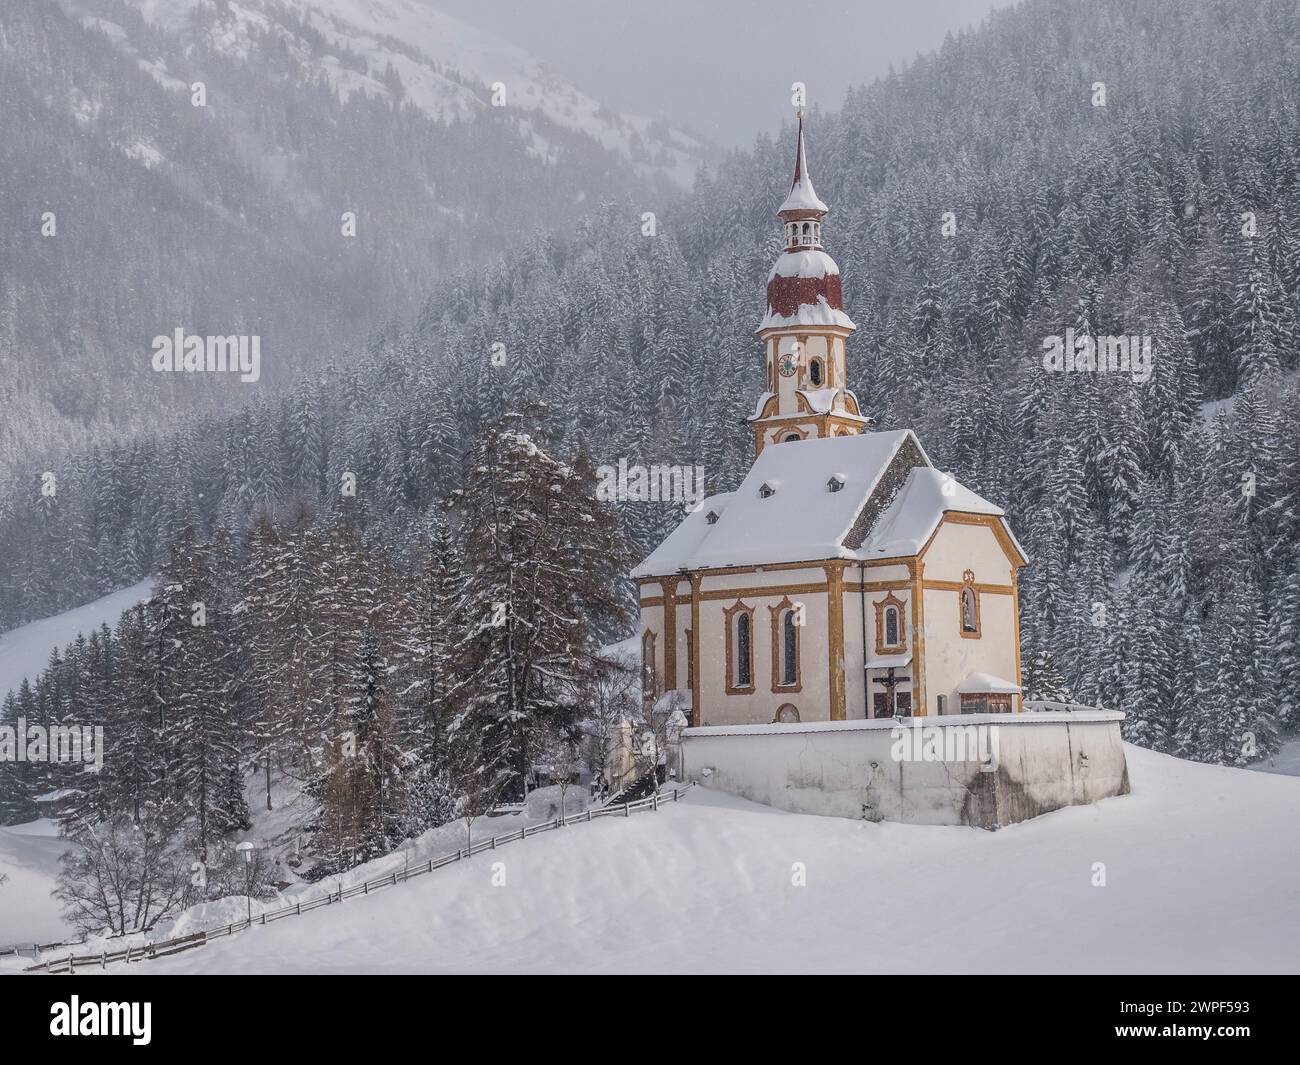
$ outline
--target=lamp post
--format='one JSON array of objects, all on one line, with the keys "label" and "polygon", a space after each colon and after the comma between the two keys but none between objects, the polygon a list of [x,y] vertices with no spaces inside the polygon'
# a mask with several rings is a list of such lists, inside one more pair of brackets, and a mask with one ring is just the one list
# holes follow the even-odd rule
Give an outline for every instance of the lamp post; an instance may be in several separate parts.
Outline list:
[{"label": "lamp post", "polygon": [[245,841],[238,844],[235,849],[242,854],[245,862],[245,882],[248,923],[251,928],[251,897],[252,875],[252,853],[254,849],[254,843]]}]

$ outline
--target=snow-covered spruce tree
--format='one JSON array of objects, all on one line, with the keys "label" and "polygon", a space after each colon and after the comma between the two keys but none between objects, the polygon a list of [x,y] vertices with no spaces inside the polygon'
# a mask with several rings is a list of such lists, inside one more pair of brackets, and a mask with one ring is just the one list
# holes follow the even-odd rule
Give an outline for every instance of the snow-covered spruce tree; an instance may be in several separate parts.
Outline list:
[{"label": "snow-covered spruce tree", "polygon": [[1291,554],[1291,573],[1285,580],[1279,605],[1278,646],[1279,701],[1278,707],[1279,722],[1290,731],[1300,731],[1300,545]]},{"label": "snow-covered spruce tree", "polygon": [[1025,672],[1025,699],[1038,701],[1043,700],[1064,703],[1073,701],[1070,690],[1057,668],[1052,655],[1049,651],[1043,650],[1034,655],[1028,663]]},{"label": "snow-covered spruce tree", "polygon": [[104,723],[107,748],[100,786],[104,794],[106,810],[101,816],[124,811],[138,822],[143,804],[161,801],[164,780],[163,751],[153,704],[156,645],[150,634],[146,607],[142,604],[123,614],[113,635],[117,663],[116,684],[106,705]]},{"label": "snow-covered spruce tree", "polygon": [[280,584],[276,562],[280,549],[279,538],[268,513],[264,510],[256,514],[248,538],[242,573],[241,597],[235,622],[239,635],[242,679],[248,705],[248,733],[256,767],[261,771],[265,808],[272,810],[272,769],[282,767],[286,754],[297,751],[290,742],[287,714],[283,713],[277,693],[284,688],[280,677],[286,664],[276,653],[282,646],[282,603],[277,597]]},{"label": "snow-covered spruce tree", "polygon": [[454,816],[448,776],[449,764],[447,730],[451,713],[449,694],[452,683],[451,666],[461,605],[461,580],[459,554],[446,522],[436,515],[419,543],[423,556],[415,579],[405,583],[400,590],[403,623],[396,634],[397,656],[402,664],[395,677],[399,696],[399,728],[405,739],[408,762],[402,770],[407,793],[407,831],[412,834],[444,823]]},{"label": "snow-covered spruce tree", "polygon": [[594,500],[595,474],[584,459],[570,465],[553,458],[525,433],[519,415],[507,415],[483,428],[472,452],[466,484],[455,500],[465,571],[461,631],[453,655],[454,685],[450,694],[458,713],[452,728],[475,732],[489,776],[502,778],[510,794],[522,795],[532,754],[543,736],[571,726],[578,711],[566,695],[584,675],[595,630],[622,611],[617,593],[628,555],[615,513]]},{"label": "snow-covered spruce tree", "polygon": [[321,860],[319,873],[345,869],[387,852],[398,838],[405,818],[405,787],[401,772],[403,762],[387,660],[381,649],[379,633],[368,627],[350,655],[341,703],[340,731],[328,750],[320,791],[321,807],[313,846]]},{"label": "snow-covered spruce tree", "polygon": [[1125,739],[1150,749],[1166,751],[1172,747],[1172,736],[1167,732],[1170,715],[1171,683],[1165,651],[1165,625],[1159,591],[1134,577],[1123,592],[1112,622],[1107,628],[1107,663],[1101,691],[1101,705],[1126,713],[1122,729]]},{"label": "snow-covered spruce tree", "polygon": [[[28,772],[29,762],[20,762],[11,756],[0,760],[0,824],[8,825],[23,823],[37,818],[37,808],[33,800],[38,793]],[[15,743],[20,714],[18,695],[10,691],[0,703],[0,725],[15,730]]]},{"label": "snow-covered spruce tree", "polygon": [[1230,552],[1213,594],[1209,617],[1204,626],[1195,700],[1180,720],[1175,753],[1190,759],[1240,767],[1277,749],[1276,717],[1277,681],[1276,659],[1252,566],[1245,558],[1240,535],[1228,545]]},{"label": "snow-covered spruce tree", "polygon": [[160,602],[159,639],[170,646],[164,655],[167,714],[163,735],[167,758],[167,789],[186,814],[202,861],[211,838],[249,824],[242,786],[240,741],[243,735],[233,692],[234,627],[230,606],[219,583],[225,574],[215,560],[220,549],[219,541],[200,546],[188,528],[182,535],[160,577],[164,592]]}]

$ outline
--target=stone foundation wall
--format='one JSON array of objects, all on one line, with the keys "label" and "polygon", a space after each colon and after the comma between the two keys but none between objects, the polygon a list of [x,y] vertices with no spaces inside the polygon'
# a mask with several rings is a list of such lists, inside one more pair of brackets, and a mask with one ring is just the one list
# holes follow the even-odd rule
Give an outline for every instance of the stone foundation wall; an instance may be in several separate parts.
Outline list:
[{"label": "stone foundation wall", "polygon": [[689,728],[682,733],[682,753],[687,780],[792,812],[924,824],[968,825],[991,830],[1067,806],[1085,804],[1130,791],[1120,727],[1124,714],[1103,709],[915,718],[898,721],[830,721],[783,724]]}]

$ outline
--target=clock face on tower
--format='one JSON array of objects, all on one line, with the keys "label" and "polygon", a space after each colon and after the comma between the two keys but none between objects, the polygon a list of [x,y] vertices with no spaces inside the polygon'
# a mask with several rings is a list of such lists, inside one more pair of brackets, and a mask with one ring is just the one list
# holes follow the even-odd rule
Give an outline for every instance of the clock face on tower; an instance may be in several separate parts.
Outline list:
[{"label": "clock face on tower", "polygon": [[796,356],[792,353],[787,353],[781,356],[779,363],[780,372],[783,377],[790,377],[794,375],[797,369],[797,361]]}]

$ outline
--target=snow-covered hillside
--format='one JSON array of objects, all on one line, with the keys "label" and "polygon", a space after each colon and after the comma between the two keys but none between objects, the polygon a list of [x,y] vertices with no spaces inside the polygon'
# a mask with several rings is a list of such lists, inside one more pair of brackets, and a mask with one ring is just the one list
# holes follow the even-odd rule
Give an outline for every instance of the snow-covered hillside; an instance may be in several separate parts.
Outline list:
[{"label": "snow-covered hillside", "polygon": [[[686,800],[654,813],[575,826],[504,848],[382,893],[279,922],[164,961],[130,968],[131,972],[431,972],[438,971],[619,972],[703,971],[928,972],[1294,972],[1300,969],[1300,780],[1190,763],[1128,747],[1134,794],[1052,814],[995,833],[792,815],[696,788]],[[493,862],[503,862],[505,886],[493,886]],[[796,863],[803,863],[807,887],[792,886]],[[1102,862],[1106,886],[1095,886]]]},{"label": "snow-covered hillside", "polygon": [[9,691],[17,688],[24,678],[32,679],[46,667],[51,650],[57,648],[61,650],[76,640],[79,635],[88,635],[104,623],[114,629],[122,613],[149,596],[153,587],[150,579],[117,591],[85,605],[52,617],[33,622],[0,635],[0,702]]},{"label": "snow-covered hillside", "polygon": [[[471,118],[490,106],[490,87],[499,82],[506,87],[506,106],[538,113],[560,127],[583,133],[634,163],[663,173],[686,185],[709,149],[699,138],[646,117],[614,113],[523,49],[437,10],[429,0],[282,0],[281,7],[288,8],[332,47],[364,58],[365,71],[343,64],[333,55],[314,55],[311,41],[296,36],[259,0],[229,0],[234,22],[222,27],[217,44],[222,51],[245,59],[250,51],[250,32],[274,29],[315,74],[327,78],[345,97],[355,91],[390,98],[394,91],[385,76],[391,68],[400,77],[404,99],[439,120]],[[174,33],[186,30],[192,10],[204,0],[127,0],[152,21]],[[533,129],[534,150],[546,157],[550,148],[542,130]]]}]

